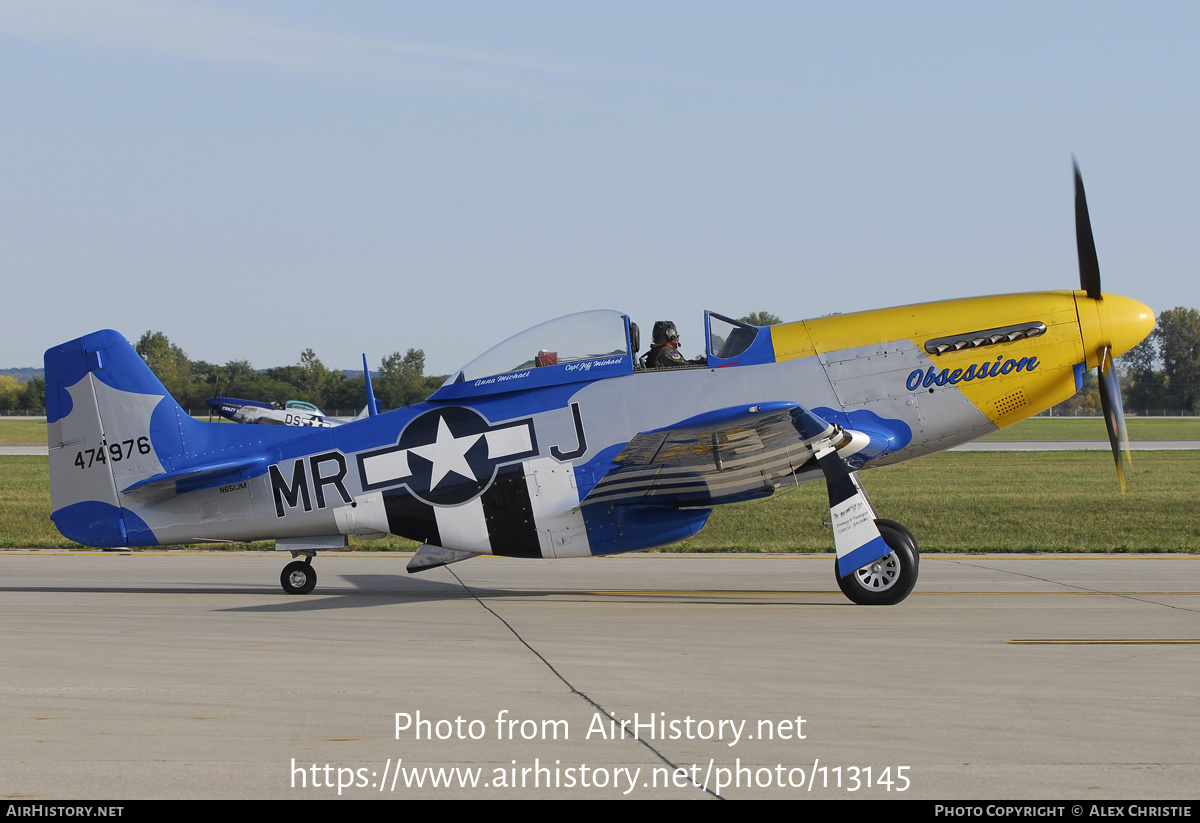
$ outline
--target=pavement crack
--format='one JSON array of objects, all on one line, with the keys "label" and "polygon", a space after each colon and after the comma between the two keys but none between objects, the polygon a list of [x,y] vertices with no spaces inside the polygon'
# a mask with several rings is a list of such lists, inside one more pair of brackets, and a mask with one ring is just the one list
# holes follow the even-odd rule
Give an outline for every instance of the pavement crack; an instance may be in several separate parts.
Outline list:
[{"label": "pavement crack", "polygon": [[[575,686],[510,623],[487,603],[450,568],[445,568],[478,604],[492,615],[513,634],[513,636],[574,694],[596,710],[613,719],[619,723],[624,720],[606,709],[596,700]],[[635,735],[633,740],[647,750],[663,763],[674,771],[682,767],[674,763],[662,752],[646,741]],[[724,799],[721,795],[703,785],[693,783],[694,786],[716,799]]]},{"label": "pavement crack", "polygon": [[1067,588],[1089,593],[1107,595],[1171,609],[1195,613],[1197,609],[1190,607],[1170,604],[1123,592],[1110,592],[1099,589],[1068,583],[1053,579],[1027,573],[994,567],[983,563],[956,560],[951,561],[961,565],[987,569],[991,571],[1038,581]]}]

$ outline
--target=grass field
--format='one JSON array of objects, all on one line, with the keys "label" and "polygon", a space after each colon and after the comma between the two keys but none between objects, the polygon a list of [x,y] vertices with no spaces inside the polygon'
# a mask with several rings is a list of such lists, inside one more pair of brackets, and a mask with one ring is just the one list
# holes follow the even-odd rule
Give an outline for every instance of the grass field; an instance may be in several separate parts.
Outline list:
[{"label": "grass field", "polygon": [[[1193,452],[1135,452],[1127,495],[1121,496],[1110,456],[1105,452],[944,453],[906,464],[865,472],[861,478],[880,515],[903,523],[916,535],[923,551],[1200,551],[1200,519],[1193,514],[1195,497],[1200,485],[1200,456]],[[674,550],[714,552],[828,551],[832,543],[824,485],[817,482],[781,492],[766,500],[717,508],[702,533]],[[0,456],[0,548],[70,547],[49,521],[50,505],[47,457]],[[391,539],[355,544],[362,549],[414,550],[417,544],[409,540]],[[271,548],[271,543],[259,543],[254,548]]]},{"label": "grass field", "polygon": [[0,418],[0,445],[45,445],[47,441],[47,423],[43,420],[16,418]]},{"label": "grass field", "polygon": [[[912,530],[923,551],[1200,551],[1200,519],[1194,515],[1193,502],[1200,485],[1200,458],[1193,452],[1139,452],[1134,455],[1127,494],[1122,496],[1108,452],[1046,452],[943,453],[906,464],[865,472],[860,477],[880,516],[899,521]],[[775,551],[823,549],[831,543],[830,530],[819,525],[829,517],[824,485],[818,481],[758,502],[718,508],[701,534],[687,543],[692,551]]]},{"label": "grass field", "polygon": [[[985,438],[990,441],[1108,441],[1107,430],[1103,418],[1031,418]],[[1130,418],[1126,421],[1129,438],[1133,441],[1178,440],[1200,440],[1200,418],[1160,417]]]}]

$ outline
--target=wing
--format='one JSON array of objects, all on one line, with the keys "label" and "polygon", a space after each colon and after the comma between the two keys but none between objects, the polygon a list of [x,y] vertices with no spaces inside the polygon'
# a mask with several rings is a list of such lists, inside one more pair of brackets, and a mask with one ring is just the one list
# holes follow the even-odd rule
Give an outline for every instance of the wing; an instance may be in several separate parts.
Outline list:
[{"label": "wing", "polygon": [[672,426],[636,435],[615,458],[615,465],[586,496],[583,502],[616,505],[656,505],[674,507],[703,507],[766,496],[782,485],[796,483],[798,473],[811,471],[820,476],[814,452],[842,444],[850,436],[797,403],[778,401],[749,406],[728,407],[685,420]]},{"label": "wing", "polygon": [[794,402],[779,401],[751,406],[729,407],[685,420],[675,425],[635,436],[614,460],[615,465],[586,496],[583,503],[621,506],[702,507],[768,496],[779,486],[800,481],[805,473],[826,479],[839,575],[845,575],[891,552],[877,528],[873,507],[844,461],[844,455],[862,449],[870,437],[840,428]]}]

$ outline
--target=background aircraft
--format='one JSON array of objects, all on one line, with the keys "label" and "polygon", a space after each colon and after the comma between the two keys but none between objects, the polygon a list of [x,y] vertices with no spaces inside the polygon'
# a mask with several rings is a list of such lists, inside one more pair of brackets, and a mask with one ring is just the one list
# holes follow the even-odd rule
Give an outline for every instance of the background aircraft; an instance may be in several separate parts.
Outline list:
[{"label": "background aircraft", "polygon": [[322,411],[312,404],[302,401],[288,400],[282,409],[276,405],[255,401],[224,397],[206,399],[206,404],[214,411],[230,420],[240,423],[265,424],[316,427],[330,427],[341,425],[344,421],[338,419],[326,417]]},{"label": "background aircraft", "polygon": [[891,604],[904,599],[917,581],[918,543],[902,525],[877,517],[856,476],[860,470],[920,457],[992,433],[1073,395],[1086,368],[1097,368],[1120,482],[1125,426],[1112,359],[1141,341],[1154,327],[1152,311],[1136,301],[1102,292],[1083,186],[1076,168],[1076,218],[1081,290],[951,300],[759,327],[706,313],[706,364],[651,372],[636,367],[638,334],[626,315],[613,311],[583,312],[536,326],[503,342],[460,369],[425,402],[332,428],[236,427],[201,423],[185,415],[119,333],[103,330],[52,348],[45,355],[53,519],[64,536],[92,546],[116,546],[268,539],[297,558],[280,575],[285,592],[308,593],[316,585],[315,552],[345,546],[349,535],[399,534],[423,542],[408,568],[417,571],[487,553],[521,557],[568,557],[616,553],[667,545],[696,534],[717,504],[769,496],[780,486],[821,478],[827,482],[840,588],[856,603]]}]

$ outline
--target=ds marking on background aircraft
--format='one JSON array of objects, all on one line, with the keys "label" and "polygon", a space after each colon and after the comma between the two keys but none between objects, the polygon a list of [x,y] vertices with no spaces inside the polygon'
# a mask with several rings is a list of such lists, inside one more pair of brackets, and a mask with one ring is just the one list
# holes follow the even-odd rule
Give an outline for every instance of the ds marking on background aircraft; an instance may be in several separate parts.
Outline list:
[{"label": "ds marking on background aircraft", "polygon": [[341,425],[343,421],[325,416],[317,407],[304,401],[288,400],[281,409],[277,404],[227,397],[214,397],[205,401],[210,409],[210,417],[213,412],[232,421],[240,423],[314,427],[330,427]]},{"label": "ds marking on background aircraft", "polygon": [[612,554],[669,545],[698,533],[715,505],[770,496],[778,487],[824,478],[828,491],[839,587],[856,604],[894,604],[908,596],[918,577],[919,551],[914,535],[898,523],[879,518],[858,480],[860,470],[909,460],[987,435],[1066,399],[1079,389],[1084,369],[1098,368],[1105,415],[1122,490],[1127,437],[1113,358],[1139,343],[1155,325],[1152,311],[1135,300],[1103,293],[1083,185],[1076,167],[1076,229],[1082,289],[943,301],[758,327],[706,312],[706,364],[686,368],[649,370],[637,368],[638,329],[619,311],[588,311],[538,325],[496,346],[456,372],[426,402],[380,414],[368,385],[368,416],[336,427],[236,426],[196,421],[182,411],[120,333],[99,331],[49,349],[45,357],[53,520],[65,537],[90,546],[135,546],[272,539],[295,559],[282,570],[281,583],[287,593],[306,594],[316,586],[315,552],[346,546],[348,536],[401,535],[423,543],[407,566],[415,572],[483,554],[553,558]]}]

